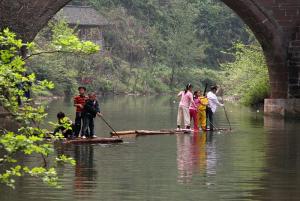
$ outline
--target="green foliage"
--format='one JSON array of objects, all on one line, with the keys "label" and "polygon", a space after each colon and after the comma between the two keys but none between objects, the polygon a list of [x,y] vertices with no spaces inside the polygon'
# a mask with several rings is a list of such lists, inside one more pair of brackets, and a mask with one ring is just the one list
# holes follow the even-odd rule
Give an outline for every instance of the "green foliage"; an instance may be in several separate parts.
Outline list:
[{"label": "green foliage", "polygon": [[[192,83],[199,88],[208,83],[216,83],[220,80],[217,72],[209,71],[209,69],[219,69],[220,63],[233,62],[235,57],[230,49],[235,41],[242,41],[245,45],[254,41],[242,21],[228,8],[220,0],[207,0],[199,1],[195,0],[185,1],[178,0],[166,1],[140,0],[89,0],[90,4],[109,20],[110,26],[105,27],[103,33],[105,45],[100,54],[88,55],[77,52],[81,45],[76,45],[79,41],[73,28],[69,28],[65,21],[53,22],[45,30],[50,30],[54,33],[50,43],[48,42],[49,38],[41,36],[48,35],[41,33],[36,40],[42,49],[59,50],[56,54],[46,55],[31,60],[31,68],[36,74],[39,79],[48,79],[54,82],[56,86],[54,93],[60,95],[72,95],[78,85],[85,85],[90,91],[99,91],[105,93],[169,93],[182,87],[188,83]],[[76,51],[78,55],[67,54],[68,51]],[[71,49],[64,47],[71,45]]]},{"label": "green foliage", "polygon": [[[10,112],[12,116],[18,123],[18,130],[15,132],[3,129],[0,134],[0,147],[1,151],[0,160],[0,165],[8,168],[2,168],[2,172],[0,172],[0,182],[12,187],[14,187],[15,178],[26,174],[39,177],[46,183],[57,186],[57,176],[54,167],[49,167],[47,160],[48,156],[53,153],[53,144],[44,140],[45,136],[50,132],[45,129],[41,128],[41,124],[45,121],[46,114],[44,107],[37,107],[28,99],[24,97],[24,90],[31,90],[33,94],[47,89],[51,89],[54,87],[53,83],[45,80],[37,81],[34,74],[26,75],[27,69],[24,60],[19,55],[20,49],[26,47],[33,49],[34,45],[31,43],[24,44],[21,40],[17,39],[15,34],[7,29],[0,33],[0,59],[0,105]],[[17,154],[28,155],[40,155],[44,165],[43,167],[30,167],[18,164],[16,157]],[[18,104],[17,96],[22,97],[23,105],[21,108]],[[59,157],[67,162],[73,161],[71,158],[65,157]],[[53,140],[59,139],[59,137],[53,136]],[[19,87],[22,82],[23,87]]]},{"label": "green foliage", "polygon": [[[246,44],[253,42],[252,38],[243,22],[231,9],[224,5],[224,3],[219,0],[199,0],[198,11],[197,16],[195,20],[197,37],[202,43],[203,49],[206,56],[202,62],[206,65],[214,68],[218,68],[220,64],[226,62],[231,61],[235,58],[228,54],[228,49],[232,49],[231,48],[234,42],[239,41]],[[227,51],[226,53],[223,51]]]},{"label": "green foliage", "polygon": [[264,55],[260,46],[255,44],[251,45],[246,45],[239,43],[235,43],[235,61],[230,63],[224,64],[222,66],[225,71],[223,78],[223,82],[227,91],[231,93],[227,95],[234,95],[241,99],[241,102],[247,105],[252,105],[262,103],[265,98],[268,97],[269,89],[269,82],[268,71]]},{"label": "green foliage", "polygon": [[87,54],[91,54],[99,52],[100,48],[99,45],[97,45],[90,41],[81,41],[75,33],[74,29],[68,27],[67,23],[65,20],[61,20],[56,23],[50,23],[50,27],[52,32],[52,43],[48,47],[52,47],[56,50],[64,52],[79,53]]},{"label": "green foliage", "polygon": [[[165,92],[169,92],[176,89],[180,84],[181,87],[189,82],[195,83],[200,87],[199,79],[205,80],[206,79],[197,77],[189,72],[197,68],[204,72],[206,68],[218,69],[220,63],[234,60],[234,56],[223,52],[231,47],[233,42],[239,40],[247,44],[251,41],[250,36],[245,26],[239,18],[228,8],[221,2],[217,0],[191,1],[186,1],[174,0],[170,1],[134,0],[127,1],[121,0],[89,0],[90,3],[111,21],[114,26],[104,33],[106,45],[111,48],[110,52],[113,58],[113,61],[122,60],[122,62],[114,63],[115,69],[124,69],[129,63],[129,78],[125,80],[118,78],[122,84],[128,85],[129,91],[135,90],[158,91],[153,88],[161,88]],[[166,66],[167,77],[149,82],[153,82],[149,85],[140,83],[135,77],[142,77],[141,71],[147,72],[153,72],[156,66]],[[219,80],[210,80],[213,84]],[[161,86],[161,84],[169,86],[166,88]],[[153,87],[149,90],[148,86]]]},{"label": "green foliage", "polygon": [[[33,57],[30,60],[30,70],[34,72],[40,80],[45,79],[51,80],[56,86],[54,93],[58,95],[70,95],[75,92],[78,85],[78,81],[81,77],[77,74],[84,74],[82,71],[82,60],[88,60],[87,55],[92,55],[99,52],[100,46],[89,41],[81,41],[78,37],[74,29],[70,28],[64,20],[61,20],[57,22],[50,22],[48,26],[38,35],[35,41],[38,45],[37,50],[33,51],[29,57],[39,55],[38,57]],[[51,41],[49,42],[48,32],[52,33]],[[77,69],[73,67],[78,67]]]}]

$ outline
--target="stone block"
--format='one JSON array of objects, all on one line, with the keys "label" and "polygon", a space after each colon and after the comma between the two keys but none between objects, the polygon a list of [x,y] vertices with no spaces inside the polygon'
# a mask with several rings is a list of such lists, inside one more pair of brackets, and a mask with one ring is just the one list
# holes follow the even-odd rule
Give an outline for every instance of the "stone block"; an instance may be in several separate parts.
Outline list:
[{"label": "stone block", "polygon": [[293,99],[265,99],[264,108],[264,114],[268,116],[274,116],[284,118],[291,118],[295,117],[299,118],[300,116],[300,98],[297,98]]}]

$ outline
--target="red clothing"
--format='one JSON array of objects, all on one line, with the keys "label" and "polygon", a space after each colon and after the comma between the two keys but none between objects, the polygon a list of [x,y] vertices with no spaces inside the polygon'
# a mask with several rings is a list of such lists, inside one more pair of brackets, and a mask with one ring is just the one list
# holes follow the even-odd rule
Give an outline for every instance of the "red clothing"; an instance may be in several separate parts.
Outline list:
[{"label": "red clothing", "polygon": [[194,130],[197,131],[199,130],[198,123],[198,115],[196,114],[198,114],[197,110],[191,109],[189,109],[190,115],[191,122],[193,118]]},{"label": "red clothing", "polygon": [[[88,98],[89,97],[79,95],[77,96],[75,96],[74,99],[74,104],[82,104],[80,105],[84,106],[86,101]],[[78,106],[76,106],[76,112],[82,112],[83,110],[84,109]]]}]

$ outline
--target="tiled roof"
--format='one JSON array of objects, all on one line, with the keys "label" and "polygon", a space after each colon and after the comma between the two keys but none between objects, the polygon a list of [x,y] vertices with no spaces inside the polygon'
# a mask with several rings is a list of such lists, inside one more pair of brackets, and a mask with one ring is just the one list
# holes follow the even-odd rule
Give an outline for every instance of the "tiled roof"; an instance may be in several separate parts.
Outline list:
[{"label": "tiled roof", "polygon": [[109,24],[108,20],[93,8],[88,6],[78,6],[68,5],[63,8],[63,9],[59,11],[55,17],[55,19],[59,19],[61,18],[65,19],[68,23],[69,24],[74,25],[78,25],[97,26],[102,26],[107,25]]}]

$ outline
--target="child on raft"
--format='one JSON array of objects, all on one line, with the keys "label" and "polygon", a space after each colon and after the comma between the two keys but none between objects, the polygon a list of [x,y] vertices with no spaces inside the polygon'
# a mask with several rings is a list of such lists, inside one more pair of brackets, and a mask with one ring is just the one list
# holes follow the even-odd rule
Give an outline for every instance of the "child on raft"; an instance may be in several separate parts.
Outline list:
[{"label": "child on raft", "polygon": [[204,132],[206,129],[207,122],[206,115],[206,111],[208,103],[209,102],[206,96],[205,95],[204,93],[203,96],[200,90],[199,93],[199,98],[198,96],[199,101],[198,112],[198,116],[199,124],[201,124],[201,128]]},{"label": "child on raft", "polygon": [[83,115],[83,111],[84,105],[88,98],[85,94],[86,92],[86,88],[82,86],[81,85],[78,89],[79,95],[75,96],[74,99],[74,107],[76,107],[76,108],[75,127],[74,132],[76,138],[78,138],[81,131],[81,137],[83,136],[82,127],[83,122],[84,118]]},{"label": "child on raft", "polygon": [[55,129],[53,133],[55,134],[59,132],[61,132],[62,135],[63,133],[64,138],[73,138],[74,130],[75,126],[71,120],[67,117],[66,117],[65,113],[61,112],[60,111],[57,115],[58,125]]},{"label": "child on raft", "polygon": [[178,97],[182,97],[181,98],[179,105],[177,119],[177,130],[180,130],[182,125],[184,125],[186,129],[190,129],[190,117],[189,108],[191,104],[195,105],[193,98],[192,90],[193,86],[190,84],[188,84],[185,89],[185,90],[178,93]]},{"label": "child on raft", "polygon": [[89,97],[84,106],[83,113],[84,113],[83,130],[83,134],[82,138],[84,139],[87,137],[94,138],[98,137],[95,135],[94,128],[94,118],[97,116],[102,116],[102,114],[101,114],[98,101],[96,99],[96,93],[91,93],[87,96]]},{"label": "child on raft", "polygon": [[199,131],[198,122],[198,108],[200,104],[199,96],[201,95],[199,91],[195,91],[193,97],[194,104],[190,104],[189,110],[190,116],[190,120],[192,121],[193,119],[194,131]]}]

